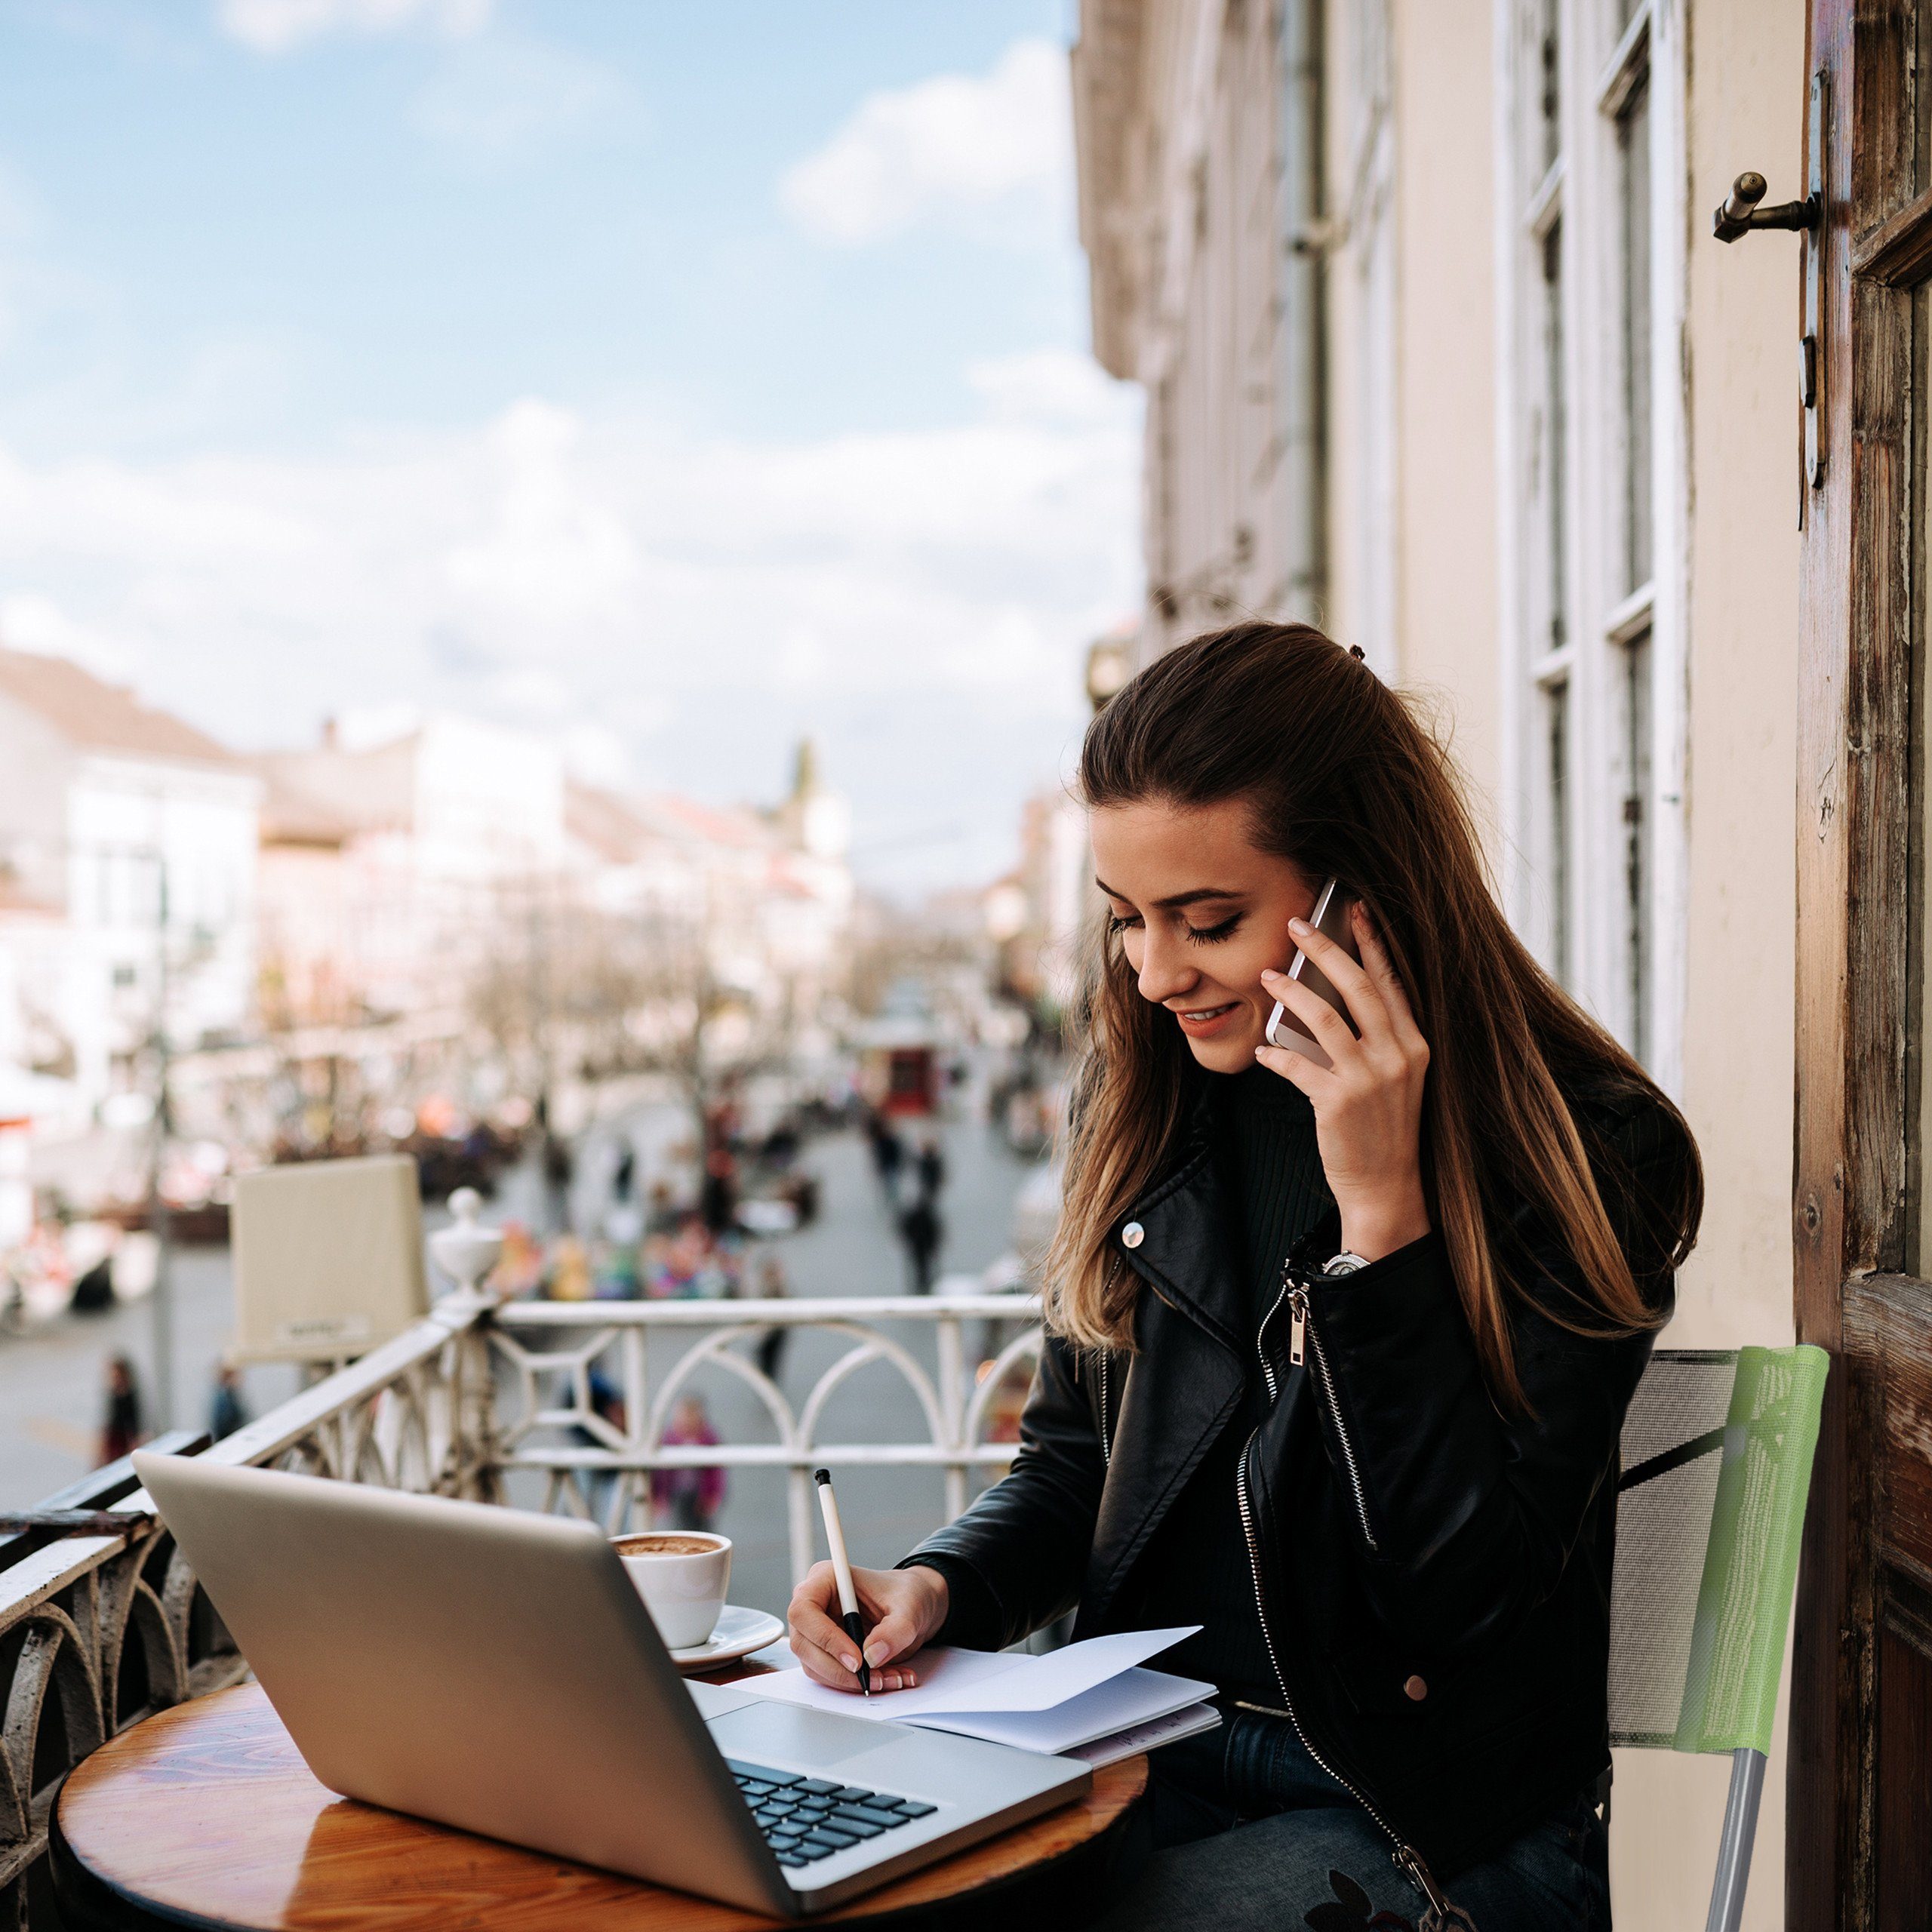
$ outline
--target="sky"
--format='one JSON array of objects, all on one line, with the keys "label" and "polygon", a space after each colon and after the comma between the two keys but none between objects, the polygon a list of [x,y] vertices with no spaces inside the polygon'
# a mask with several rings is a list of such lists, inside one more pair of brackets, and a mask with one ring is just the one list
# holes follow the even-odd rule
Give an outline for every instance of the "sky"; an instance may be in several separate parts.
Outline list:
[{"label": "sky", "polygon": [[0,0],[0,641],[72,656],[243,749],[310,743],[328,717],[368,738],[448,709],[519,724],[557,740],[586,780],[727,801],[775,797],[801,734],[854,807],[854,863],[870,884],[900,892],[988,880],[1012,864],[1020,801],[1063,773],[1080,731],[1084,646],[1138,604],[1138,398],[1091,363],[1076,239],[1062,0]]}]

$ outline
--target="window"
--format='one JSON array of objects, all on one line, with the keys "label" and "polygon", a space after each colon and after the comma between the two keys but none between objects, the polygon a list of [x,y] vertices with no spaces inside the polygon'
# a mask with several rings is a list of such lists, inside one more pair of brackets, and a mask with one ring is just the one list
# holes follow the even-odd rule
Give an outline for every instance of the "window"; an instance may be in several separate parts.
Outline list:
[{"label": "window", "polygon": [[1626,1044],[1640,1060],[1648,1060],[1651,1043],[1653,873],[1649,848],[1649,795],[1651,776],[1651,632],[1647,624],[1628,639],[1616,642],[1616,667],[1622,675],[1617,697],[1618,731],[1612,801],[1618,813],[1622,869],[1619,948]]},{"label": "window", "polygon": [[1397,638],[1398,388],[1396,97],[1392,0],[1356,0],[1356,5],[1326,10],[1334,69],[1349,77],[1342,94],[1333,209],[1343,239],[1330,261],[1330,294],[1334,305],[1327,377],[1349,429],[1336,477],[1347,506],[1338,525],[1336,592],[1348,613],[1351,640],[1363,647],[1370,665],[1386,678],[1395,675]]},{"label": "window", "polygon": [[1502,479],[1511,595],[1506,711],[1510,737],[1511,913],[1548,968],[1670,1084],[1676,1068],[1681,821],[1681,601],[1660,562],[1681,554],[1675,398],[1660,396],[1654,372],[1672,361],[1659,334],[1676,312],[1657,292],[1681,286],[1673,219],[1660,212],[1654,184],[1681,179],[1672,18],[1651,0],[1499,0],[1506,40],[1515,152],[1501,176],[1511,244],[1504,253],[1500,373],[1512,424]]},{"label": "window", "polygon": [[1525,14],[1524,72],[1534,80],[1526,116],[1524,195],[1516,212],[1524,238],[1524,321],[1521,418],[1524,487],[1520,507],[1524,568],[1523,641],[1529,675],[1530,795],[1527,851],[1535,881],[1533,926],[1538,949],[1552,972],[1568,983],[1573,966],[1571,654],[1568,650],[1568,460],[1569,408],[1559,68],[1561,23],[1556,0],[1538,0]]},{"label": "window", "polygon": [[1653,543],[1651,488],[1651,383],[1650,146],[1649,87],[1647,69],[1640,63],[1623,78],[1624,91],[1614,115],[1618,153],[1618,312],[1622,441],[1623,592],[1636,592],[1651,580]]},{"label": "window", "polygon": [[1571,971],[1571,946],[1567,909],[1570,900],[1571,832],[1568,764],[1569,705],[1567,680],[1558,676],[1543,687],[1546,767],[1543,805],[1546,818],[1544,860],[1551,909],[1549,966],[1558,979],[1567,983]]}]

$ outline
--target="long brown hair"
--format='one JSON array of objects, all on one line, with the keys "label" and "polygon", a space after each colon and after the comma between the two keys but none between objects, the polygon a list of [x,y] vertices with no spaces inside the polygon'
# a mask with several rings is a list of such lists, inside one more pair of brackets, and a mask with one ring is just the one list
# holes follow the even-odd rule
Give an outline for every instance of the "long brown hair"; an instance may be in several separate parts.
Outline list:
[{"label": "long brown hair", "polygon": [[[1553,1309],[1540,1282],[1539,1302],[1567,1325],[1615,1334],[1657,1324],[1611,1223],[1592,1164],[1609,1152],[1571,1100],[1580,1095],[1617,1112],[1632,1103],[1655,1108],[1681,1157],[1646,1163],[1647,1186],[1638,1208],[1659,1265],[1675,1266],[1694,1243],[1703,1200],[1701,1171],[1688,1128],[1637,1061],[1551,980],[1512,930],[1496,903],[1460,777],[1443,743],[1363,662],[1311,626],[1251,622],[1182,645],[1142,671],[1093,721],[1082,746],[1078,787],[1089,808],[1156,799],[1186,808],[1245,800],[1258,847],[1287,859],[1312,881],[1342,878],[1371,911],[1431,1051],[1421,1132],[1425,1189],[1493,1395],[1520,1403],[1506,1302],[1529,1286],[1518,1277],[1515,1218],[1523,1210],[1572,1257],[1586,1291],[1580,1306]],[[1141,996],[1120,943],[1100,923],[1091,940],[1083,1001],[1083,1044],[1068,1113],[1064,1210],[1047,1265],[1049,1324],[1083,1346],[1130,1348],[1138,1279],[1111,1251],[1112,1229],[1180,1155],[1198,1075],[1171,1018]]]}]

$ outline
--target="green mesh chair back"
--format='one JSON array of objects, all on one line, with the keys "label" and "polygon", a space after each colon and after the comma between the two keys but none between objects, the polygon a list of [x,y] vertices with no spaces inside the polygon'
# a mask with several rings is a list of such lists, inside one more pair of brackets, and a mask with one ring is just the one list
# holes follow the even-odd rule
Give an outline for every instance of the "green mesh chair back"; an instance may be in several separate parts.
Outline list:
[{"label": "green mesh chair back", "polygon": [[1741,1912],[1765,1754],[1769,1751],[1828,1360],[1822,1349],[1801,1347],[1727,1352],[1657,1350],[1632,1401],[1623,1432],[1609,1687],[1612,1743],[1622,1746],[1733,1754],[1733,1783],[1708,1924],[1710,1932],[1734,1932]]}]

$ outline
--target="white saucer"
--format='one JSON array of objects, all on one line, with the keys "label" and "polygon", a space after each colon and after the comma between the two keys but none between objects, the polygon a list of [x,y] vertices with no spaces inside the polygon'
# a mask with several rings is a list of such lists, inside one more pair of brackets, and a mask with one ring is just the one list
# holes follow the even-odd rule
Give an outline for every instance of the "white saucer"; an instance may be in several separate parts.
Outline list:
[{"label": "white saucer", "polygon": [[693,1672],[707,1671],[743,1657],[784,1636],[786,1628],[783,1620],[764,1611],[726,1604],[709,1641],[701,1645],[672,1650],[669,1656],[681,1671]]}]

